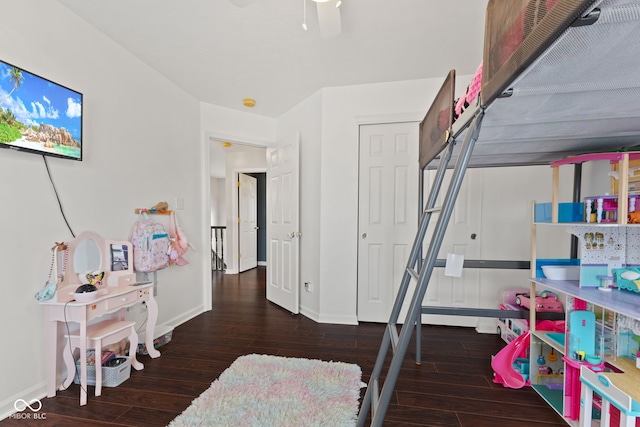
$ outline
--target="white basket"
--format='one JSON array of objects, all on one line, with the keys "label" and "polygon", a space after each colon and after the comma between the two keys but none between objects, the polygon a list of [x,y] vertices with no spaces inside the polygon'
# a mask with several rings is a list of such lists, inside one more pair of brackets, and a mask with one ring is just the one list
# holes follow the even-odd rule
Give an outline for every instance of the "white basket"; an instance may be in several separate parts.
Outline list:
[{"label": "white basket", "polygon": [[[102,386],[107,387],[115,387],[121,384],[128,379],[129,379],[131,370],[131,363],[129,357],[117,356],[127,359],[126,362],[114,367],[102,366]],[[87,365],[87,385],[95,386],[95,365]],[[80,365],[79,361],[76,361],[76,374],[73,382],[80,385]]]}]

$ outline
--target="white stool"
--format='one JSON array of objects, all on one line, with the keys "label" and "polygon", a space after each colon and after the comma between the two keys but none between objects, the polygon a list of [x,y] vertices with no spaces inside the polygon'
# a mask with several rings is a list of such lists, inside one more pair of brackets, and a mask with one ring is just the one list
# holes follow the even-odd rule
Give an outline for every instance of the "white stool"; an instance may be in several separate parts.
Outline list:
[{"label": "white stool", "polygon": [[[143,369],[144,365],[136,359],[136,354],[138,343],[138,336],[135,330],[135,322],[131,321],[113,320],[105,320],[86,327],[86,346],[87,350],[91,349],[95,350],[95,396],[100,396],[102,387],[102,376],[101,361],[102,347],[107,345],[114,344],[128,337],[130,343],[128,355],[131,361],[131,365],[137,370]],[[81,338],[79,330],[78,330],[64,336],[67,340],[63,356],[67,369],[67,377],[62,386],[65,390],[69,386],[75,377],[76,367],[72,353],[73,348],[80,348]],[[87,404],[87,387],[86,354],[80,354],[81,361],[80,376],[80,383],[81,387],[80,396],[80,406]]]}]

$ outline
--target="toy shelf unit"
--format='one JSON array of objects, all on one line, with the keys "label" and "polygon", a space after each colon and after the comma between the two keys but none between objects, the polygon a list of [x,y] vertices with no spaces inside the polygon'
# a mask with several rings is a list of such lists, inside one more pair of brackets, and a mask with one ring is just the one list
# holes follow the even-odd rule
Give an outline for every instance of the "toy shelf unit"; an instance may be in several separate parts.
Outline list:
[{"label": "toy shelf unit", "polygon": [[[564,333],[550,332],[537,327],[540,313],[532,309],[529,324],[533,326],[530,331],[530,374],[532,388],[572,426],[590,426],[593,419],[609,420],[617,416],[626,417],[623,404],[621,413],[616,404],[609,404],[607,392],[590,381],[591,388],[585,381],[615,371],[620,375],[614,378],[632,379],[634,384],[640,383],[640,369],[634,368],[640,340],[640,242],[640,226],[615,222],[571,222],[565,223],[532,223],[532,267],[531,292],[551,291],[564,303],[566,324]],[[578,258],[560,259],[537,258],[537,227],[556,227],[562,226],[568,234],[577,237]],[[542,265],[572,266],[579,269],[579,274],[570,278],[545,277]],[[583,408],[585,386],[593,396],[588,401],[588,411]],[[562,378],[538,377],[547,365],[551,374]],[[556,353],[556,365],[549,365],[549,356],[552,350]],[[536,363],[538,359],[546,363]]]}]

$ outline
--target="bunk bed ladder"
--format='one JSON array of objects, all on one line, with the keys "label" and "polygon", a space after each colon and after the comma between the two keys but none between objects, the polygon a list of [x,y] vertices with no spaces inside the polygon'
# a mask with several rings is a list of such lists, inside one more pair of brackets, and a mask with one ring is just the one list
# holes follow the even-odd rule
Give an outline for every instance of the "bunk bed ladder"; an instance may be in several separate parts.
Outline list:
[{"label": "bunk bed ladder", "polygon": [[[419,228],[414,241],[387,327],[385,330],[375,364],[360,409],[357,426],[364,426],[370,409],[371,412],[371,426],[380,427],[383,422],[403,360],[416,324],[421,322],[422,304],[431,275],[452,213],[473,148],[477,139],[484,112],[480,109],[471,122],[464,139],[442,207],[435,209],[435,203],[442,184],[447,167],[452,155],[455,144],[451,142],[441,156],[434,182],[420,219]],[[439,209],[440,213],[425,258],[421,259],[422,249],[431,215]],[[416,283],[406,318],[398,333],[398,318],[412,278]],[[379,387],[382,371],[390,345],[392,349],[393,355],[381,391]]]}]

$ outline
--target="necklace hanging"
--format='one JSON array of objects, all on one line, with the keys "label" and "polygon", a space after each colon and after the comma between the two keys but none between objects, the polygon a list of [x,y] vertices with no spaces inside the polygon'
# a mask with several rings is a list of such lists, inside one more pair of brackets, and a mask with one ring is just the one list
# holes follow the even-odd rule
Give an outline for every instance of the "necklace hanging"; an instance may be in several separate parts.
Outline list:
[{"label": "necklace hanging", "polygon": [[[52,299],[56,292],[58,281],[62,279],[66,270],[68,259],[68,246],[64,243],[56,243],[51,249],[52,253],[50,268],[47,280],[44,287],[34,295],[37,301],[46,301]],[[58,274],[57,255],[57,251],[64,251],[63,260],[62,274]]]}]

